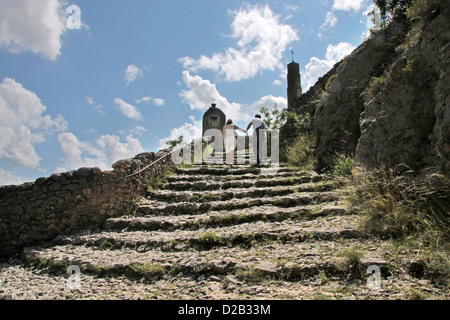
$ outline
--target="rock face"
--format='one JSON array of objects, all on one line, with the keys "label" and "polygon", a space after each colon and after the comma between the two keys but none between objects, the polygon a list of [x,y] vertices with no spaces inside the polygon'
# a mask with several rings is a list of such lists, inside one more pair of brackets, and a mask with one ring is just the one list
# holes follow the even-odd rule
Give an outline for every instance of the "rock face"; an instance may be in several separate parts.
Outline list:
[{"label": "rock face", "polygon": [[450,59],[450,15],[448,3],[442,6],[440,14],[424,23],[423,28],[416,27],[411,30],[407,37],[409,45],[393,63],[386,72],[386,81],[374,98],[367,103],[365,109],[360,118],[361,130],[361,136],[356,151],[357,161],[370,166],[379,166],[385,164],[391,167],[400,164],[404,164],[416,171],[426,167],[436,167],[441,171],[450,172],[450,71],[448,67]]},{"label": "rock face", "polygon": [[[305,94],[300,99],[303,105],[311,105],[315,101],[315,121],[317,140],[316,155],[318,159],[318,169],[325,169],[332,165],[337,154],[353,155],[357,162],[370,168],[403,166],[417,171],[431,167],[448,175],[450,171],[450,100],[449,96],[450,78],[448,67],[450,59],[450,11],[448,2],[442,1],[438,8],[431,13],[425,21],[395,21],[389,25],[387,29],[374,35],[338,64],[327,75],[327,79],[334,75],[325,89],[323,83],[315,95]],[[301,108],[296,110],[302,112]]]},{"label": "rock face", "polygon": [[380,73],[384,64],[392,54],[392,50],[402,39],[401,34],[406,30],[406,24],[396,23],[383,32],[377,34],[359,47],[337,67],[335,72],[336,76],[323,96],[317,108],[315,115],[317,142],[316,154],[320,168],[325,168],[332,163],[337,154],[354,155],[361,135],[360,116],[365,108],[363,93],[369,84],[372,77]]}]

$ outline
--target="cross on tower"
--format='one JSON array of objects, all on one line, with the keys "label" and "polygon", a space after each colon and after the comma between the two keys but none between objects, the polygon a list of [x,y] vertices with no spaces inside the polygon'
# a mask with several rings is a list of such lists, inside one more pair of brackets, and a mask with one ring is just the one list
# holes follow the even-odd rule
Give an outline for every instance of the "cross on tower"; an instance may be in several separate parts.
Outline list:
[{"label": "cross on tower", "polygon": [[290,52],[292,55],[292,62],[294,62],[294,53],[295,53],[293,49],[292,48]]}]

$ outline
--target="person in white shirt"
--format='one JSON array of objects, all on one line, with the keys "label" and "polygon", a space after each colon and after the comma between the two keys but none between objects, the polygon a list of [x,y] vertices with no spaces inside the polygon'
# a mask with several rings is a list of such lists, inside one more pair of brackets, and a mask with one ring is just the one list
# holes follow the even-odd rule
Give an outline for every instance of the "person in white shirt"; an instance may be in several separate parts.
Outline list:
[{"label": "person in white shirt", "polygon": [[234,153],[236,146],[236,134],[235,129],[244,133],[247,131],[245,131],[239,127],[233,124],[233,120],[229,119],[226,124],[223,128],[223,136],[226,154],[226,162],[229,168],[230,167],[231,167],[233,163],[234,157]]},{"label": "person in white shirt", "polygon": [[260,165],[262,161],[262,153],[265,134],[263,130],[267,129],[267,126],[265,122],[261,119],[261,115],[260,114],[256,114],[255,116],[248,125],[246,132],[253,126],[254,131],[253,134],[253,153],[256,158],[257,163],[255,164]]}]

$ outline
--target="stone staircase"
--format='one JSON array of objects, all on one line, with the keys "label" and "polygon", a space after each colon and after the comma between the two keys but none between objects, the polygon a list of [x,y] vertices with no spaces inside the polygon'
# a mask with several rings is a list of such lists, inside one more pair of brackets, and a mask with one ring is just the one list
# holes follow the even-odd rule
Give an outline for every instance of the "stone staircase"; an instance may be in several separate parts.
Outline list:
[{"label": "stone staircase", "polygon": [[[350,290],[344,283],[352,271],[345,264],[346,259],[341,253],[356,246],[364,253],[360,266],[366,271],[367,267],[375,265],[379,267],[384,278],[389,275],[387,256],[390,244],[380,239],[366,239],[357,232],[357,216],[347,210],[340,200],[342,193],[337,183],[313,172],[302,172],[290,167],[281,167],[271,173],[268,169],[245,165],[232,167],[199,165],[187,168],[179,168],[156,190],[148,190],[147,196],[137,202],[135,210],[132,215],[109,219],[103,230],[88,230],[76,235],[58,237],[49,246],[26,248],[22,256],[27,272],[32,272],[35,276],[67,279],[68,266],[79,266],[81,273],[81,287],[75,291],[67,289],[61,281],[59,291],[44,297],[54,299],[59,299],[58,293],[65,292],[62,298],[101,299],[127,298],[138,299],[251,299],[256,298],[273,299],[357,298],[361,297],[388,298],[393,292],[368,289],[364,282]],[[39,290],[35,285],[26,290]]]}]

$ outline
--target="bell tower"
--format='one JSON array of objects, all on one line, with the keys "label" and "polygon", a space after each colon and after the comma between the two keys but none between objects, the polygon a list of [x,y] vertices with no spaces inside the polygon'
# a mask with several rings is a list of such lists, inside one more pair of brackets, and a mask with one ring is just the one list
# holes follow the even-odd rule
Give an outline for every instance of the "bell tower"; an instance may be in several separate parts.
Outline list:
[{"label": "bell tower", "polygon": [[295,51],[291,50],[292,58],[292,62],[287,65],[287,100],[288,110],[292,110],[295,106],[296,101],[298,100],[302,93],[300,72],[299,69],[299,64],[294,61],[294,52]]}]

